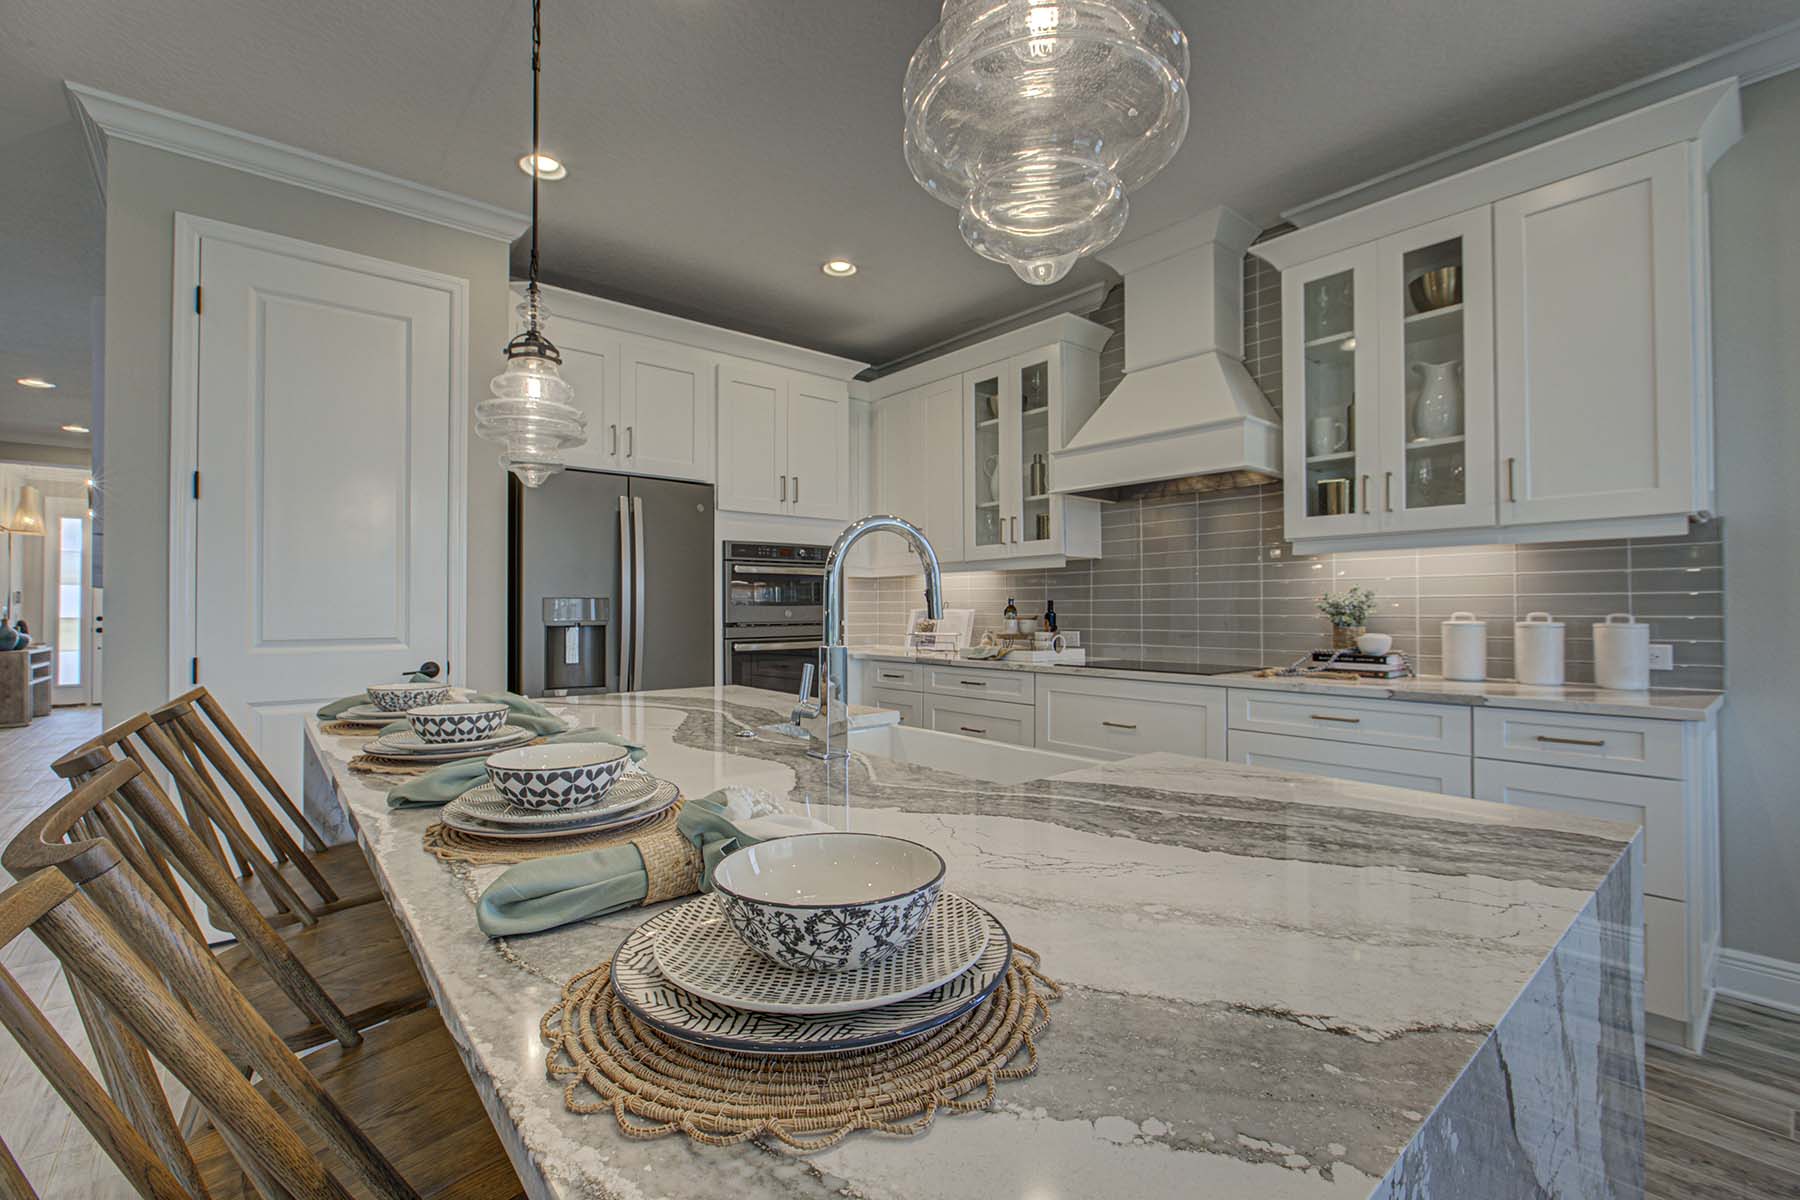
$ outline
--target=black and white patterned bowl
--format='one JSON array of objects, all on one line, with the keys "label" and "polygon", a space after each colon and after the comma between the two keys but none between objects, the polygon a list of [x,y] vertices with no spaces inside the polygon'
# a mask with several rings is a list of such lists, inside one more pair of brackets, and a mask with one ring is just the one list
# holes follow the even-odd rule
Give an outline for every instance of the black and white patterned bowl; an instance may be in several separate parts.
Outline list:
[{"label": "black and white patterned bowl", "polygon": [[403,682],[372,684],[365,689],[369,701],[382,711],[393,712],[404,712],[414,708],[445,703],[449,699],[451,688],[447,685]]},{"label": "black and white patterned bowl", "polygon": [[918,843],[889,836],[853,833],[823,833],[790,836],[740,849],[715,866],[711,881],[732,927],[747,946],[774,962],[794,969],[833,972],[852,971],[881,962],[902,950],[925,924],[943,886],[944,862],[936,852]]},{"label": "black and white patterned bowl", "polygon": [[578,807],[598,800],[625,770],[629,763],[629,750],[621,746],[592,743],[552,743],[504,751],[488,757],[484,765],[490,780],[504,799],[517,807],[538,811]]},{"label": "black and white patterned bowl", "polygon": [[413,731],[421,741],[433,744],[450,744],[471,742],[496,734],[504,725],[510,710],[504,703],[479,702],[435,704],[408,710],[406,716]]}]

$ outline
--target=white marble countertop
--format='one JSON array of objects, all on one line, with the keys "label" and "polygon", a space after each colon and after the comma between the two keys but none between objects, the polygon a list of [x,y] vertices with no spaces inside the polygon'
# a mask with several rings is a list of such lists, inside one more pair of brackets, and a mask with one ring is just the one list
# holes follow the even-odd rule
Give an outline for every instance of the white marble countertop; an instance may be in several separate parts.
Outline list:
[{"label": "white marble countertop", "polygon": [[1351,682],[1286,677],[1264,678],[1250,669],[1229,674],[1201,676],[1173,671],[1111,669],[1107,667],[1020,663],[1003,660],[947,659],[940,655],[920,655],[905,647],[871,645],[851,648],[850,656],[855,659],[943,664],[959,668],[990,669],[1239,688],[1250,688],[1377,699],[1670,720],[1704,720],[1718,711],[1724,700],[1724,693],[1680,691],[1617,691],[1588,686],[1541,687],[1500,680],[1469,683],[1435,677]]},{"label": "white marble countertop", "polygon": [[[1502,1143],[1495,1156],[1564,1195],[1527,1142],[1570,1134],[1566,1119],[1534,1134],[1524,1108],[1561,1115],[1577,1093],[1603,1097],[1572,1135],[1585,1152],[1541,1156],[1611,1174],[1630,1169],[1597,1157],[1630,1070],[1571,1047],[1597,1029],[1621,1028],[1611,1050],[1630,1044],[1634,1004],[1641,1055],[1641,994],[1596,994],[1595,907],[1636,897],[1634,831],[1625,826],[1494,804],[1159,754],[1006,787],[858,754],[851,763],[851,807],[827,807],[821,766],[791,741],[738,739],[736,731],[786,718],[788,697],[726,687],[583,699],[576,719],[644,743],[647,768],[697,796],[727,783],[760,787],[836,824],[917,839],[946,856],[950,886],[986,905],[1068,990],[1053,1009],[1036,1076],[1003,1084],[992,1112],[942,1118],[922,1140],[862,1134],[805,1159],[755,1145],[721,1148],[622,1138],[609,1115],[573,1116],[546,1075],[537,1026],[568,978],[601,962],[645,915],[640,909],[530,937],[488,941],[475,926],[473,902],[500,869],[445,866],[420,848],[433,811],[390,811],[383,788],[346,768],[359,743],[307,728],[307,811],[348,813],[530,1192],[535,1196],[817,1198],[1367,1197],[1415,1196],[1432,1145],[1463,1145],[1461,1179],[1470,1179],[1469,1131]],[[1529,1194],[1498,1178],[1471,1195]],[[1564,947],[1582,929],[1592,935],[1565,962]],[[1498,1113],[1469,1109],[1483,1095]]]}]

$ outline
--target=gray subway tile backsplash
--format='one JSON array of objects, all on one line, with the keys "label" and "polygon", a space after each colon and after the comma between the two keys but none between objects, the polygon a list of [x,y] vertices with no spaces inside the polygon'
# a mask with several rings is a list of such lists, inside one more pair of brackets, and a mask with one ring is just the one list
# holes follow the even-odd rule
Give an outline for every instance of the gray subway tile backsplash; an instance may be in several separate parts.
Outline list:
[{"label": "gray subway tile backsplash", "polygon": [[[1036,615],[1053,599],[1064,629],[1080,631],[1091,656],[1281,666],[1329,642],[1327,624],[1314,607],[1320,593],[1362,585],[1377,593],[1370,629],[1391,634],[1423,675],[1442,672],[1440,624],[1454,612],[1468,611],[1488,621],[1489,677],[1511,677],[1513,622],[1538,609],[1567,622],[1567,677],[1575,683],[1592,681],[1592,624],[1613,612],[1630,612],[1650,624],[1652,641],[1673,643],[1676,669],[1651,676],[1656,687],[1719,691],[1724,685],[1723,523],[1696,523],[1678,537],[1527,545],[1480,545],[1296,557],[1282,540],[1281,486],[1271,485],[1236,492],[1116,503],[1102,508],[1102,558],[1053,570],[960,572],[945,576],[946,605],[974,609],[976,631],[997,627],[1009,597],[1024,615]],[[1278,412],[1281,404],[1280,273],[1249,255],[1245,264],[1245,364]],[[848,617],[851,640],[869,645],[903,642],[907,612],[924,604],[921,578],[852,579]],[[1102,395],[1122,378],[1125,331],[1121,284],[1093,317],[1116,330],[1101,354]]]}]

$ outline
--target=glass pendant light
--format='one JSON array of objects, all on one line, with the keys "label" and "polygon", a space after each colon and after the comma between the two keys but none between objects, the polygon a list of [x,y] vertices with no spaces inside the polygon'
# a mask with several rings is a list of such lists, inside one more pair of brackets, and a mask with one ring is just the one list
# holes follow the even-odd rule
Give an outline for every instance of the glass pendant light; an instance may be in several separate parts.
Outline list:
[{"label": "glass pendant light", "polygon": [[916,180],[932,195],[961,211],[960,233],[975,252],[1009,266],[1026,282],[1041,285],[1060,281],[1080,257],[1110,244],[1126,226],[1128,193],[1157,174],[1179,150],[1188,125],[1189,44],[1173,17],[1157,0],[944,0],[940,20],[909,62],[903,90],[905,158]]},{"label": "glass pendant light", "polygon": [[[538,282],[538,173],[532,173],[531,242],[528,286],[525,301],[517,308],[526,328],[506,345],[507,368],[491,381],[492,397],[477,403],[475,415],[477,435],[503,445],[500,463],[513,472],[527,487],[536,487],[564,467],[563,451],[586,443],[586,415],[572,404],[573,388],[560,375],[561,354],[542,331],[545,313]],[[539,80],[541,73],[541,0],[534,0],[532,27],[532,152],[539,155]]]}]

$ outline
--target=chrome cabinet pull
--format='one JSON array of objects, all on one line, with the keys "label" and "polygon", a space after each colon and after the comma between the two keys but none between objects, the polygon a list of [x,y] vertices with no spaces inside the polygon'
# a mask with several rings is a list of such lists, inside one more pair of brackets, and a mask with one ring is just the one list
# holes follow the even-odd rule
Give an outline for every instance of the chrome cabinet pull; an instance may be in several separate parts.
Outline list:
[{"label": "chrome cabinet pull", "polygon": [[1102,725],[1106,727],[1125,730],[1135,730],[1139,727],[1136,724],[1115,722],[1108,720],[1102,720]]},{"label": "chrome cabinet pull", "polygon": [[627,458],[634,457],[634,427],[629,425],[625,428],[626,438],[626,449],[625,454]]},{"label": "chrome cabinet pull", "polygon": [[1507,457],[1506,465],[1508,501],[1516,503],[1515,469],[1516,457]]},{"label": "chrome cabinet pull", "polygon": [[1362,509],[1365,514],[1371,513],[1369,494],[1370,484],[1370,475],[1366,474],[1361,476],[1362,494]]},{"label": "chrome cabinet pull", "polygon": [[902,674],[881,672],[880,675],[881,678],[891,680],[904,680],[905,676]]},{"label": "chrome cabinet pull", "polygon": [[800,478],[796,474],[793,478],[793,502],[797,505],[800,501]]},{"label": "chrome cabinet pull", "polygon": [[780,476],[780,490],[779,501],[785,503],[787,500],[787,476],[784,474]]},{"label": "chrome cabinet pull", "polygon": [[1015,516],[1010,518],[1011,526],[1011,539],[1014,544],[1019,543],[1018,524],[1018,518]]},{"label": "chrome cabinet pull", "polygon": [[1606,741],[1600,740],[1560,737],[1547,735],[1537,735],[1537,741],[1542,743],[1599,748],[1604,748]]},{"label": "chrome cabinet pull", "polygon": [[1393,472],[1389,471],[1385,473],[1384,488],[1384,495],[1385,511],[1390,512],[1394,511],[1392,494]]},{"label": "chrome cabinet pull", "polygon": [[989,732],[985,729],[966,726],[959,727],[962,732],[980,736],[984,736]]},{"label": "chrome cabinet pull", "polygon": [[613,456],[617,456],[619,448],[618,425],[614,423],[609,425],[610,449],[608,453]]},{"label": "chrome cabinet pull", "polygon": [[988,682],[964,679],[958,681],[961,686],[986,687]]},{"label": "chrome cabinet pull", "polygon": [[1320,714],[1311,714],[1311,720],[1351,724],[1360,724],[1360,718]]}]

